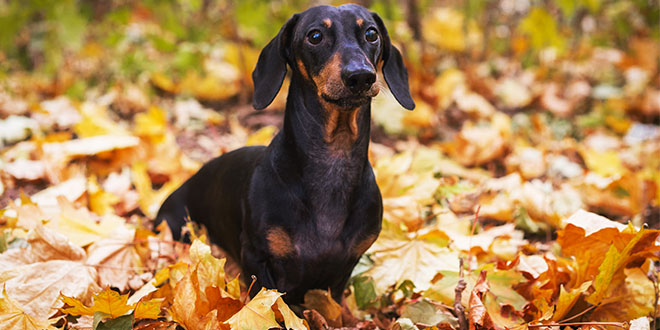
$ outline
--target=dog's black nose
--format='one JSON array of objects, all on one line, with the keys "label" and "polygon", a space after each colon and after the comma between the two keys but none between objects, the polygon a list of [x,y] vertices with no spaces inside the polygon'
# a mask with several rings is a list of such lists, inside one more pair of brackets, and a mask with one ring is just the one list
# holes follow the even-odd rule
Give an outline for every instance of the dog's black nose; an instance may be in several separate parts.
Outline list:
[{"label": "dog's black nose", "polygon": [[376,73],[370,70],[364,69],[359,69],[357,70],[342,70],[341,76],[344,84],[352,93],[357,94],[361,93],[369,89],[373,85],[376,80]]}]

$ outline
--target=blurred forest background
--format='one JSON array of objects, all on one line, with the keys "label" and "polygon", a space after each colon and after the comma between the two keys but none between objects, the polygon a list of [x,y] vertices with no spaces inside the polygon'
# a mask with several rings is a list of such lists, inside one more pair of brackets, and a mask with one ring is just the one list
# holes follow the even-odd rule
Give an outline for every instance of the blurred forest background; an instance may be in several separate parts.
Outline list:
[{"label": "blurred forest background", "polygon": [[[417,108],[408,113],[384,90],[373,100],[371,159],[384,200],[384,230],[353,273],[347,305],[357,319],[341,319],[341,307],[317,295],[306,306],[320,311],[330,327],[406,329],[410,322],[418,328],[459,328],[461,313],[453,308],[459,277],[469,283],[461,299],[472,327],[499,329],[543,323],[591,321],[594,326],[624,327],[627,321],[658,317],[658,243],[660,220],[660,6],[659,0],[385,0],[356,2],[378,13],[384,20],[392,40],[404,55]],[[210,158],[248,144],[268,144],[281,123],[287,90],[286,85],[267,111],[258,112],[251,108],[252,87],[251,74],[260,51],[293,13],[324,2],[307,1],[221,0],[0,0],[0,241],[0,280],[6,288],[0,301],[3,311],[59,327],[170,328],[178,324],[190,329],[236,326],[247,309],[235,276],[199,242],[189,254],[151,230],[151,221],[163,199]],[[273,299],[257,328],[293,322],[280,303],[278,320],[272,314]],[[231,306],[207,304],[213,287],[231,300]],[[123,306],[117,315],[100,309],[103,298]],[[189,272],[207,262],[208,274]],[[59,255],[43,246],[58,246]],[[52,281],[42,274],[61,274]]]},{"label": "blurred forest background", "polygon": [[[154,82],[155,87],[171,92],[190,94],[201,100],[227,100],[239,94],[249,94],[249,89],[226,87],[236,85],[244,88],[251,84],[249,77],[258,52],[277,32],[282,24],[294,13],[319,4],[342,4],[337,2],[291,1],[220,1],[202,0],[180,1],[77,1],[5,0],[0,5],[0,46],[3,77],[18,71],[37,73],[45,79],[57,79],[57,84],[42,92],[54,94],[65,94],[81,100],[90,88],[106,89],[117,84]],[[503,57],[516,59],[522,69],[544,66],[550,79],[559,79],[568,69],[559,64],[566,60],[584,62],[597,48],[615,48],[639,61],[647,80],[651,82],[657,73],[660,6],[655,0],[610,1],[606,0],[500,0],[428,1],[411,0],[407,1],[357,1],[384,17],[396,42],[405,50],[415,89],[424,100],[434,98],[424,93],[423,87],[448,68],[463,68],[484,60],[492,71],[502,70],[496,63]],[[601,72],[573,72],[573,74],[604,75],[596,78],[604,84],[619,88],[626,78],[602,68]],[[209,83],[196,87],[185,83],[194,78]],[[210,84],[214,80],[224,84]]]}]

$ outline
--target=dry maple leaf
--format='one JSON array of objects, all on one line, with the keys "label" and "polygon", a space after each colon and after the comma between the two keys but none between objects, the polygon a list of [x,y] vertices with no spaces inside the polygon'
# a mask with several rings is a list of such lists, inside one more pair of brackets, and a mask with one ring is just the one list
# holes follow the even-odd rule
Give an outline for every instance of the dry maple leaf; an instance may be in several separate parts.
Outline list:
[{"label": "dry maple leaf", "polygon": [[108,287],[93,296],[93,305],[87,306],[78,299],[61,295],[60,300],[70,307],[59,308],[64,313],[79,316],[81,315],[94,316],[95,313],[101,313],[106,316],[113,319],[125,315],[134,310],[134,318],[148,318],[153,319],[157,318],[160,313],[160,307],[162,303],[163,299],[154,299],[145,301],[141,300],[136,304],[130,304],[128,301],[128,294],[121,295]]},{"label": "dry maple leaf", "polygon": [[134,242],[135,230],[126,226],[119,226],[113,232],[110,237],[98,240],[88,247],[87,258],[87,264],[96,267],[99,277],[100,285],[116,287],[123,293],[127,287],[129,279],[136,273],[136,267],[139,261],[139,257],[136,251]]},{"label": "dry maple leaf", "polygon": [[0,255],[0,282],[3,282],[8,293],[28,314],[41,319],[46,319],[56,311],[62,304],[58,299],[60,293],[70,296],[86,299],[90,297],[91,293],[100,289],[96,283],[98,276],[94,269],[84,264],[85,253],[82,249],[74,245],[63,236],[42,226],[36,226],[28,235],[29,248],[12,249]]},{"label": "dry maple leaf", "polygon": [[373,278],[376,286],[377,294],[385,293],[390,286],[399,284],[406,280],[412,280],[417,290],[427,290],[431,285],[432,278],[440,271],[445,270],[458,271],[458,252],[421,240],[404,238],[390,238],[382,237],[377,240],[367,253],[376,265],[364,274]]},{"label": "dry maple leaf", "polygon": [[60,318],[56,318],[47,320],[42,320],[34,317],[25,312],[19,305],[8,296],[6,291],[3,289],[2,297],[0,297],[0,328],[10,330],[45,330],[43,329],[53,330],[57,328],[52,325],[57,322]]}]

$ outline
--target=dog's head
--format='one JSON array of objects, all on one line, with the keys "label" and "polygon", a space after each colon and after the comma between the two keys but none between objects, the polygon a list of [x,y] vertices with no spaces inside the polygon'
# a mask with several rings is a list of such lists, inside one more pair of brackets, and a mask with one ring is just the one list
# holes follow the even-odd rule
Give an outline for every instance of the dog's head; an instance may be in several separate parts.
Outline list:
[{"label": "dog's head", "polygon": [[411,110],[415,107],[408,87],[408,74],[399,51],[391,44],[387,30],[379,16],[358,5],[350,4],[337,7],[327,6],[314,7],[293,16],[286,22],[279,32],[261,52],[255,69],[252,75],[255,89],[253,103],[254,109],[263,109],[271,103],[279,91],[287,71],[287,64],[315,87],[319,98],[323,101],[342,108],[352,108],[368,103],[379,91],[376,69],[381,62],[384,78],[396,100],[405,108]]}]

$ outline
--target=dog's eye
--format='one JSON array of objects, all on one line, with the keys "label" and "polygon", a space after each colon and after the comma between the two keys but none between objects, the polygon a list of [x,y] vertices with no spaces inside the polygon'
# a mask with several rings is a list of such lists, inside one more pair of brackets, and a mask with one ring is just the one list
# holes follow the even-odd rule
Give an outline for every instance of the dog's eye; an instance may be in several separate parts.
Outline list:
[{"label": "dog's eye", "polygon": [[318,30],[313,30],[309,32],[307,36],[309,42],[314,45],[318,45],[323,39],[323,37],[322,33]]},{"label": "dog's eye", "polygon": [[378,33],[375,28],[370,28],[366,30],[365,35],[365,39],[370,42],[373,42],[377,40],[378,38]]}]

